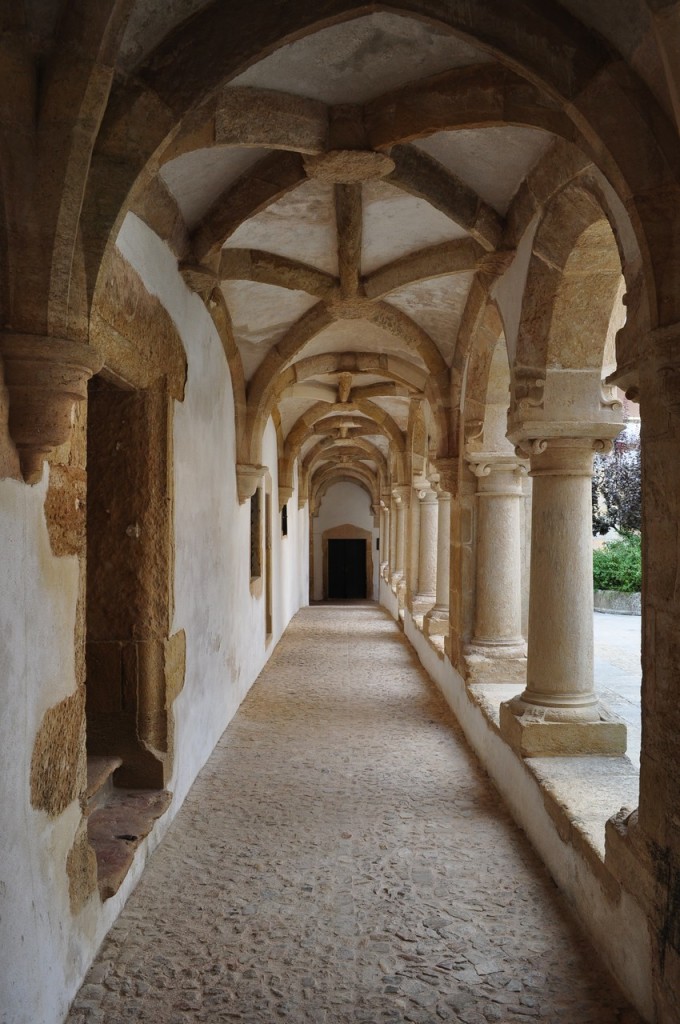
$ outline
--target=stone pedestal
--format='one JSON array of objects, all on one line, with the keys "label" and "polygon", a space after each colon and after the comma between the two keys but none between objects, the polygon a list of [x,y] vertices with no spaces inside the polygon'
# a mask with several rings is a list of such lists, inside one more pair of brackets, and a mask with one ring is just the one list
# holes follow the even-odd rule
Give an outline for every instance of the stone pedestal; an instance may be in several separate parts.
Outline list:
[{"label": "stone pedestal", "polygon": [[451,496],[449,492],[440,490],[437,494],[437,555],[435,604],[425,616],[423,626],[424,632],[429,636],[447,636],[449,631],[450,550]]},{"label": "stone pedestal", "polygon": [[593,665],[593,599],[592,574],[591,499],[592,460],[596,444],[592,439],[555,437],[532,444],[531,473],[533,480],[529,629],[526,688],[518,698],[501,705],[501,731],[514,748],[524,756],[579,754],[624,754],[626,747],[626,725],[601,708],[594,690]]},{"label": "stone pedestal", "polygon": [[475,453],[466,458],[477,479],[477,516],[475,624],[473,640],[466,650],[465,659],[469,675],[474,680],[490,682],[524,681],[526,674],[526,645],[521,630],[522,616],[521,542],[520,538],[522,486],[520,481],[527,465],[511,454]]}]

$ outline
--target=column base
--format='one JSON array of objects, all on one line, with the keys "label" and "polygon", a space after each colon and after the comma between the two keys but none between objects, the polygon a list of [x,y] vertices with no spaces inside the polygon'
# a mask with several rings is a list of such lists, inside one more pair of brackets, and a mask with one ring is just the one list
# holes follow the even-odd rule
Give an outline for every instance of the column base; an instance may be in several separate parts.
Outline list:
[{"label": "column base", "polygon": [[417,594],[413,596],[411,603],[411,608],[412,614],[424,617],[432,608],[435,600],[433,595],[425,595]]},{"label": "column base", "polygon": [[560,708],[543,707],[526,703],[520,696],[500,705],[500,732],[512,748],[522,757],[563,756],[624,756],[627,745],[626,723],[597,703],[585,709],[564,707]]},{"label": "column base", "polygon": [[427,613],[424,617],[423,624],[423,631],[426,636],[438,636],[447,637],[450,628],[449,613],[449,608],[439,608],[435,605]]},{"label": "column base", "polygon": [[527,667],[527,645],[520,638],[517,642],[492,644],[474,643],[466,647],[464,655],[467,681],[472,683],[489,682],[505,683],[510,682],[525,683]]}]

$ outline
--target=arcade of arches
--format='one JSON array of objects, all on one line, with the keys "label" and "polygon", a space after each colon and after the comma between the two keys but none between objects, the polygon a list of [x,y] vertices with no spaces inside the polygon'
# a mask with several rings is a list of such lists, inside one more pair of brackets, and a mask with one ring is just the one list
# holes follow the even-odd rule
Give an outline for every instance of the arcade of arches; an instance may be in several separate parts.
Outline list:
[{"label": "arcade of arches", "polygon": [[[4,753],[0,877],[3,1023],[55,1024],[62,1019],[98,947],[215,745],[297,610],[337,586],[337,550],[359,551],[351,583],[391,611],[454,710],[472,746],[624,991],[648,1022],[680,1020],[680,549],[680,3],[664,0],[395,0],[387,5],[350,0],[173,0],[23,0],[0,8],[0,206],[0,533],[3,555],[0,743]],[[610,446],[632,401],[640,406],[644,470],[642,751],[639,778],[625,756],[625,726],[599,702],[593,683],[590,485],[593,454]]]}]

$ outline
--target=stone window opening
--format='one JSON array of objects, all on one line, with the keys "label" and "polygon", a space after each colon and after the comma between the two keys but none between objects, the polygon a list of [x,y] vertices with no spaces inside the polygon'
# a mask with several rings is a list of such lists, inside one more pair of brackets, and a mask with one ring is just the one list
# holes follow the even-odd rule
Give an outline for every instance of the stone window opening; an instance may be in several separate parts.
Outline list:
[{"label": "stone window opening", "polygon": [[262,550],[261,503],[262,488],[258,487],[250,499],[250,575],[251,583],[262,576]]},{"label": "stone window opening", "polygon": [[164,790],[172,765],[172,719],[167,704],[166,666],[173,662],[169,629],[168,587],[158,587],[159,580],[170,580],[171,560],[169,486],[167,469],[168,401],[167,394],[121,386],[100,375],[90,381],[88,397],[87,458],[87,581],[85,618],[87,801],[88,838],[97,856],[98,884],[102,900],[115,894],[130,866],[136,849],[169,804],[170,794]]}]

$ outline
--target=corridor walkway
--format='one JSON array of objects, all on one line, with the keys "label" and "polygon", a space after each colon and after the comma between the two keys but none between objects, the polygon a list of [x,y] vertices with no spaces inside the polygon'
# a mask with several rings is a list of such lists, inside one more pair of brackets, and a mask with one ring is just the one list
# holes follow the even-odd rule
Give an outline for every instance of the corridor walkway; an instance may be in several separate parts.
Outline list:
[{"label": "corridor walkway", "polygon": [[639,1018],[628,1008],[574,928],[556,890],[468,750],[445,705],[390,618],[374,604],[317,606],[299,613],[210,760],[103,947],[68,1018],[70,1024],[156,1024],[310,1022],[328,1024],[408,1021],[417,1024],[538,1021],[550,1024],[637,1024]]}]

